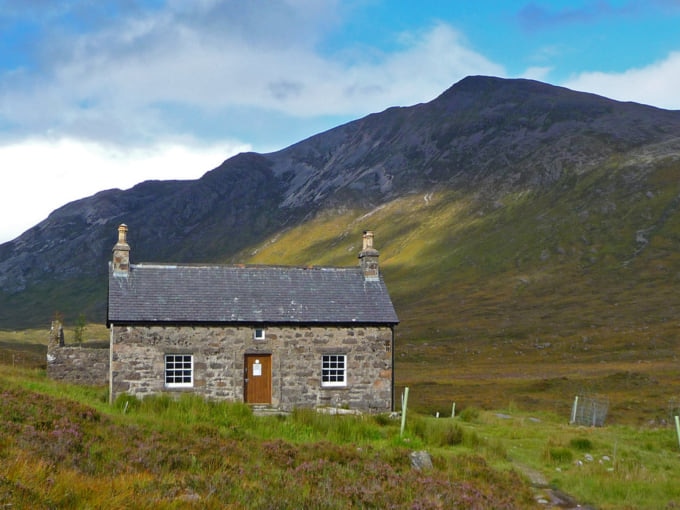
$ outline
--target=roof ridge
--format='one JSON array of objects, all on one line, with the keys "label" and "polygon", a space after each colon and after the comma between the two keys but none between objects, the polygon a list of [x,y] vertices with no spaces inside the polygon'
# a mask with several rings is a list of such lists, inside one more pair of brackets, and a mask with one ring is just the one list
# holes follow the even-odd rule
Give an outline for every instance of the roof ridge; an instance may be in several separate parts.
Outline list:
[{"label": "roof ridge", "polygon": [[291,265],[269,264],[248,264],[238,263],[234,264],[206,263],[174,263],[152,262],[142,262],[138,263],[130,264],[131,269],[140,267],[147,268],[214,268],[237,269],[287,269],[310,270],[360,270],[360,266],[331,266],[309,265]]}]

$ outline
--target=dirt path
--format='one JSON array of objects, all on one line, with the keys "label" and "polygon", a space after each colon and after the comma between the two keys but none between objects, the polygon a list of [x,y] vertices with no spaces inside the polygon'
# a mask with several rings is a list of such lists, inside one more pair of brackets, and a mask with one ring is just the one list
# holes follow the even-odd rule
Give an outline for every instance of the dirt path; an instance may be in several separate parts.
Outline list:
[{"label": "dirt path", "polygon": [[551,488],[547,480],[543,474],[527,466],[519,464],[515,464],[515,468],[527,478],[529,479],[536,501],[540,504],[545,505],[545,508],[556,508],[572,510],[594,510],[594,508],[587,505],[581,505],[571,496],[561,491]]}]

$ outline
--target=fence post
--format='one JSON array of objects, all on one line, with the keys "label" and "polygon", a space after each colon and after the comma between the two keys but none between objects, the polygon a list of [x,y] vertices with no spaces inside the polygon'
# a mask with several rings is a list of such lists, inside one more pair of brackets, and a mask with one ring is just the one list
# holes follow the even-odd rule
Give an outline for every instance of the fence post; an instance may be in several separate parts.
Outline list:
[{"label": "fence post", "polygon": [[452,405],[452,410],[451,417],[454,418],[455,418],[455,412],[456,404],[454,401]]},{"label": "fence post", "polygon": [[679,444],[680,446],[680,418],[677,414],[675,417],[676,431],[678,438]]},{"label": "fence post", "polygon": [[409,388],[405,386],[404,392],[402,395],[402,414],[401,418],[400,437],[403,437],[405,426],[406,419],[407,407]]},{"label": "fence post", "polygon": [[573,403],[571,419],[570,424],[571,424],[575,423],[576,419],[576,415],[578,406],[578,396],[575,396],[574,403]]}]

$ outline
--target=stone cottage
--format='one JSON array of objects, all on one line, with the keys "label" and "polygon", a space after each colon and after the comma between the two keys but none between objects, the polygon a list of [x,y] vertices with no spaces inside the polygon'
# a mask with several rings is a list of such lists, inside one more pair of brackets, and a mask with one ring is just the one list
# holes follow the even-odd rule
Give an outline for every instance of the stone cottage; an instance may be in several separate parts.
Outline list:
[{"label": "stone cottage", "polygon": [[293,267],[271,266],[131,263],[126,225],[121,225],[109,269],[108,314],[107,324],[110,329],[110,395],[112,400],[124,393],[142,397],[149,394],[191,392],[210,398],[265,405],[285,410],[297,407],[337,406],[379,412],[394,409],[394,379],[393,371],[394,331],[398,318],[379,270],[377,250],[373,248],[373,232],[365,231],[358,267]]}]

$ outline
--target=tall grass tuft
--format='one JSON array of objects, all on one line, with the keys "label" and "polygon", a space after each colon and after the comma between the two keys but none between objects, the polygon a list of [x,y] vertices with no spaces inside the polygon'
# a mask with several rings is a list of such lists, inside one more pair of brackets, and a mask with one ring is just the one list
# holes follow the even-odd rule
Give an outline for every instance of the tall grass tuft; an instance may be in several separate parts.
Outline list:
[{"label": "tall grass tuft", "polygon": [[480,413],[479,409],[475,407],[467,407],[461,411],[458,417],[462,421],[471,423],[476,421],[479,417]]},{"label": "tall grass tuft", "polygon": [[415,416],[412,420],[411,431],[426,445],[437,446],[441,447],[458,445],[462,443],[464,439],[464,430],[456,423],[450,419],[434,419],[429,417],[419,416]]},{"label": "tall grass tuft", "polygon": [[544,450],[544,458],[547,463],[554,465],[561,465],[568,464],[572,462],[574,458],[573,452],[568,448],[560,446],[555,446],[547,445]]},{"label": "tall grass tuft", "polygon": [[296,435],[291,439],[327,439],[338,442],[349,442],[360,443],[384,439],[386,435],[383,429],[377,426],[373,418],[369,416],[327,414],[318,412],[314,409],[304,408],[295,408],[289,418],[289,428]]},{"label": "tall grass tuft", "polygon": [[572,438],[569,443],[572,448],[579,451],[585,452],[593,450],[593,446],[592,441],[587,438],[580,437],[576,438]]}]

